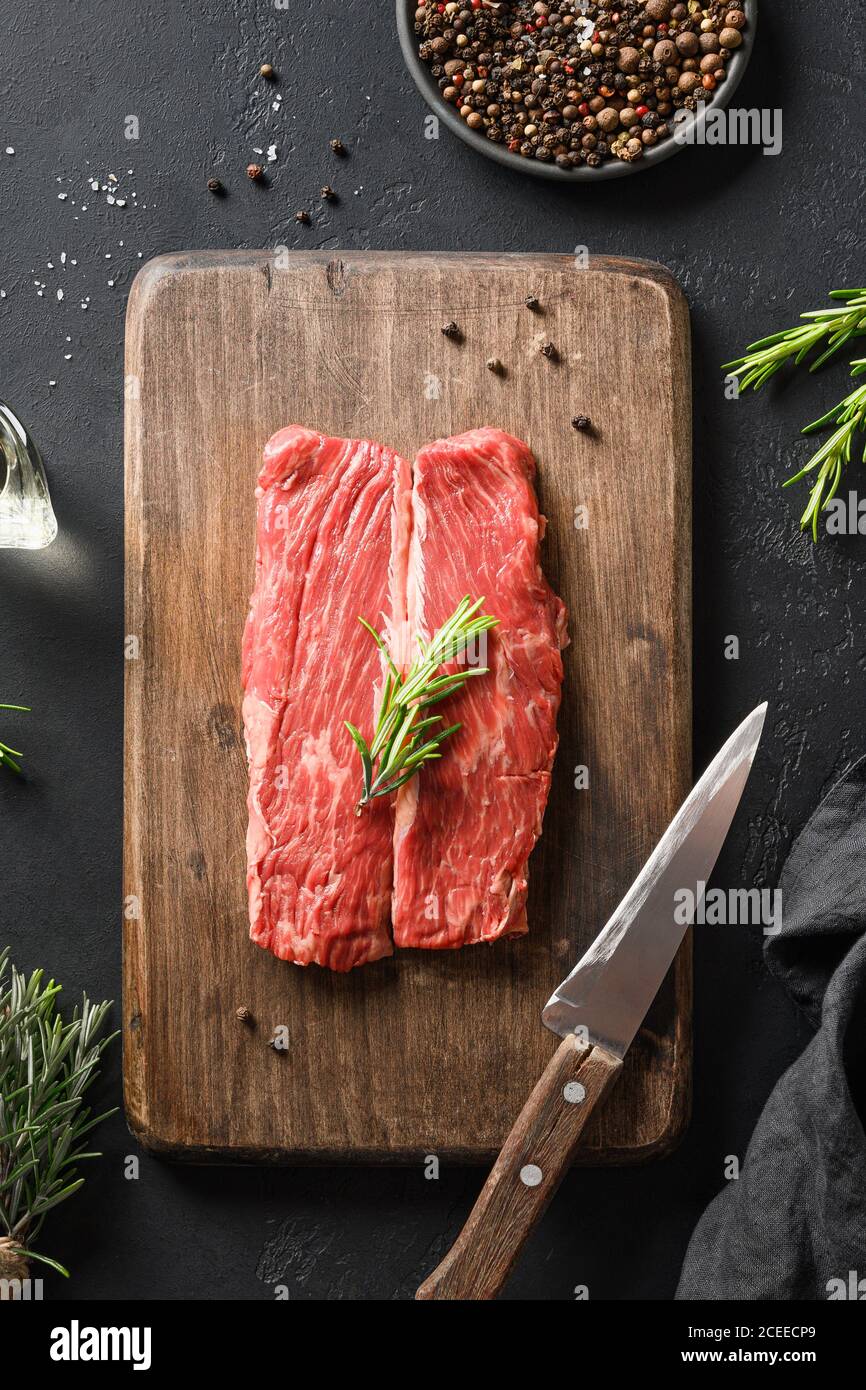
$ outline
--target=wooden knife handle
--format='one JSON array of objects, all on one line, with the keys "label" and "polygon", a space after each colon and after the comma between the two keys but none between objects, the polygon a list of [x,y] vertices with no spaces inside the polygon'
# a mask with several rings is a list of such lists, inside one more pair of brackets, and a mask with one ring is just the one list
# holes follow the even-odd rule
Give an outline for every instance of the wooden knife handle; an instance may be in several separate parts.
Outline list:
[{"label": "wooden knife handle", "polygon": [[561,1043],[532,1092],[511,1131],[459,1237],[442,1262],[417,1291],[416,1299],[465,1300],[492,1300],[499,1294],[522,1248],[548,1206],[567,1169],[592,1111],[601,1103],[622,1069],[622,1061],[599,1045],[584,1046],[572,1034]]}]

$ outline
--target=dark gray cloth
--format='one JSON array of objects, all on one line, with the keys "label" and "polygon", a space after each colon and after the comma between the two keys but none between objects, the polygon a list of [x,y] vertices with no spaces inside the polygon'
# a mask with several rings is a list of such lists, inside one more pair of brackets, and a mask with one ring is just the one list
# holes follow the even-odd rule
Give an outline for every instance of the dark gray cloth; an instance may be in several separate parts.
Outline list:
[{"label": "dark gray cloth", "polygon": [[866,761],[863,757],[825,796],[792,848],[781,877],[782,930],[765,943],[765,961],[818,1031],[806,1049],[776,1084],[756,1127],[738,1180],[731,1180],[702,1216],[689,1245],[676,1297],[680,1299],[821,1300],[843,1296],[831,1281],[840,1280],[866,1297],[866,1137],[863,1124],[866,1047]]}]

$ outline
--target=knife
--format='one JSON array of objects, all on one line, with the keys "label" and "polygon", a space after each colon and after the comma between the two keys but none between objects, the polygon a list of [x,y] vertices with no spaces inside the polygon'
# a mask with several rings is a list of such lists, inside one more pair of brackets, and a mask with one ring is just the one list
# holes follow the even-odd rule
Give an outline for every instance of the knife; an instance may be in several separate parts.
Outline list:
[{"label": "knife", "polygon": [[560,1184],[592,1112],[601,1105],[622,1071],[623,1059],[678,950],[689,923],[676,920],[675,893],[690,888],[698,905],[738,806],[759,742],[767,708],[764,702],[749,715],[727,741],[684,802],[638,876],[595,941],[554,992],[541,1014],[543,1024],[563,1039],[519,1115],[456,1243],[415,1295],[418,1300],[491,1300],[500,1292],[518,1256]]}]

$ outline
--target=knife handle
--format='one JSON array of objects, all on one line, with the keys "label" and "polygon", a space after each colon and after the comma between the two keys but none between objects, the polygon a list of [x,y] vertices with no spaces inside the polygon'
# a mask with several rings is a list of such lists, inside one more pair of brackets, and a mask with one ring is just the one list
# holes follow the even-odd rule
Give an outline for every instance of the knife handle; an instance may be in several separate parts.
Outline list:
[{"label": "knife handle", "polygon": [[584,1045],[571,1034],[559,1046],[520,1113],[454,1246],[415,1294],[418,1300],[492,1300],[500,1293],[523,1246],[541,1218],[565,1174],[590,1115],[602,1101],[622,1070],[622,1061],[599,1045]]}]

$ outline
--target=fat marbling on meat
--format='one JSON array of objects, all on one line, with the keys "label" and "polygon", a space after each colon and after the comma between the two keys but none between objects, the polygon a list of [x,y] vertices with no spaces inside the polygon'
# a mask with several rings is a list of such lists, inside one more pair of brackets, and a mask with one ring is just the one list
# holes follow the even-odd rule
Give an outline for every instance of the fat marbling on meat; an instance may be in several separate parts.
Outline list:
[{"label": "fat marbling on meat", "polygon": [[463,727],[446,742],[441,760],[431,764],[397,794],[392,921],[396,946],[450,948],[526,932],[527,860],[540,833],[557,743],[556,723],[563,673],[560,649],[567,643],[565,607],[544,578],[538,556],[543,527],[534,490],[535,460],[525,444],[497,429],[484,428],[425,446],[415,459],[407,592],[409,633],[430,634],[448,618],[462,595],[484,596],[484,610],[499,619],[499,626],[483,636],[487,649],[468,657],[491,669],[438,707],[449,724],[460,721]]},{"label": "fat marbling on meat", "polygon": [[370,722],[382,676],[379,652],[358,621],[359,614],[399,628],[405,617],[405,580],[409,525],[410,470],[406,461],[378,443],[325,437],[296,425],[277,432],[267,445],[257,488],[257,546],[255,584],[243,641],[243,715],[250,766],[247,874],[252,940],[282,959],[344,971],[392,953],[389,913],[393,868],[391,806],[381,799],[356,816],[359,784],[358,757],[343,721]]}]

